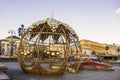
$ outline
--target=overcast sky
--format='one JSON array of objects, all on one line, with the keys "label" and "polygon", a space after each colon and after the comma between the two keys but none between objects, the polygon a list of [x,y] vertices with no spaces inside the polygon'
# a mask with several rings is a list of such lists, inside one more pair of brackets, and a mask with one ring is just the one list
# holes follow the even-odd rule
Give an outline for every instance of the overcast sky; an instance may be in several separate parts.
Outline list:
[{"label": "overcast sky", "polygon": [[80,40],[82,39],[86,39],[101,43],[106,43],[111,44],[113,43],[120,44],[120,0],[0,0],[0,39],[2,39],[10,35],[8,32],[8,30],[12,30],[16,31],[16,36],[18,27],[20,27],[21,24],[24,24],[26,28],[28,27],[35,22],[39,20],[42,20],[47,18],[52,17],[52,11],[54,11],[53,17],[58,20],[62,22],[66,23],[72,27],[76,32],[78,35]]}]

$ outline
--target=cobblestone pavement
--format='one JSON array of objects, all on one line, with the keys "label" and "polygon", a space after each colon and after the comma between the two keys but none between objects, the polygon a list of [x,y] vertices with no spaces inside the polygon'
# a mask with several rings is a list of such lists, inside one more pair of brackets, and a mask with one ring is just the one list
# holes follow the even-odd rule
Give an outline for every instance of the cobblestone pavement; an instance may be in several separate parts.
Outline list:
[{"label": "cobblestone pavement", "polygon": [[120,80],[120,66],[114,66],[115,70],[116,71],[87,71],[79,70],[77,74],[74,74],[66,72],[65,73],[63,76],[44,76],[32,75],[24,73],[21,69],[18,63],[19,62],[3,62],[3,64],[5,64],[8,68],[7,72],[6,72],[9,77],[13,80]]}]

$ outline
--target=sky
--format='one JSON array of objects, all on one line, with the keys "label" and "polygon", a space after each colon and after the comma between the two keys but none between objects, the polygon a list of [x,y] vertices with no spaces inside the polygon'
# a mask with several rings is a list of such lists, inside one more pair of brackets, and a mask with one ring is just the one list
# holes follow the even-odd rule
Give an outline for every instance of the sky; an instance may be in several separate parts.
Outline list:
[{"label": "sky", "polygon": [[28,27],[37,21],[52,17],[58,20],[67,24],[73,28],[78,35],[80,40],[85,39],[101,43],[114,44],[112,43],[119,44],[120,44],[120,0],[0,0],[0,39],[3,39],[11,35],[7,32],[9,32],[9,30],[13,30],[16,32],[16,36],[18,32],[17,33],[18,28],[23,24],[24,24],[26,29]]}]

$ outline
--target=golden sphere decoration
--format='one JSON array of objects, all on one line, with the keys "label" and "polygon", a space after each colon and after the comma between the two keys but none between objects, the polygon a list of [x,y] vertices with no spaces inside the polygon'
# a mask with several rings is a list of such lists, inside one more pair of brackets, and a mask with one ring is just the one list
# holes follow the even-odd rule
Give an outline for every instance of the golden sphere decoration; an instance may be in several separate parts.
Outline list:
[{"label": "golden sphere decoration", "polygon": [[18,55],[18,60],[20,65],[24,72],[32,74],[43,75],[50,76],[59,75],[63,75],[66,70],[69,72],[74,73],[76,73],[78,70],[80,66],[82,57],[81,53],[81,49],[79,44],[79,40],[77,35],[73,29],[68,25],[57,20],[52,18],[47,18],[47,19],[39,21],[38,21],[30,26],[30,27],[23,32],[22,37],[19,48]]}]

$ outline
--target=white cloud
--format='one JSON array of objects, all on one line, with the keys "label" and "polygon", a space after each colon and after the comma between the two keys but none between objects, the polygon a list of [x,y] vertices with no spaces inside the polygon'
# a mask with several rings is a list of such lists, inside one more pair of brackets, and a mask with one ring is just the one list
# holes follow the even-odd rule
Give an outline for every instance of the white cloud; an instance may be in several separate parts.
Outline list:
[{"label": "white cloud", "polygon": [[120,15],[120,8],[118,8],[115,12],[115,13]]}]

